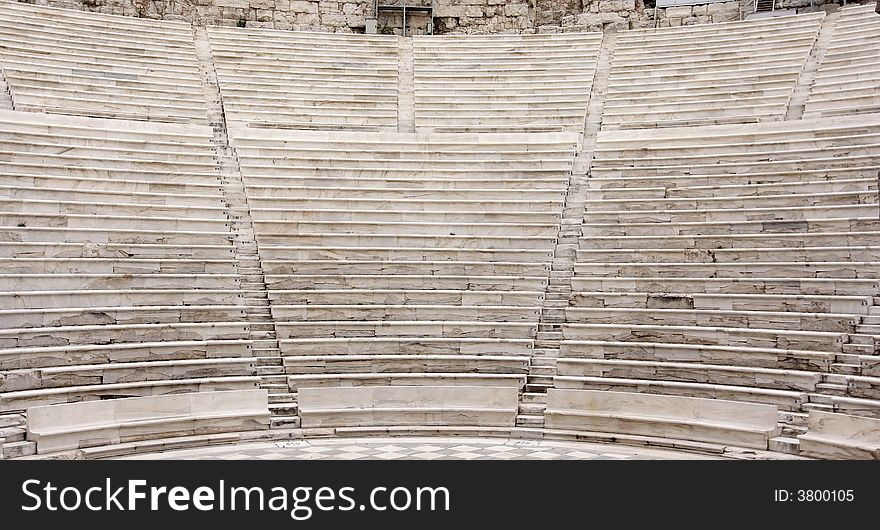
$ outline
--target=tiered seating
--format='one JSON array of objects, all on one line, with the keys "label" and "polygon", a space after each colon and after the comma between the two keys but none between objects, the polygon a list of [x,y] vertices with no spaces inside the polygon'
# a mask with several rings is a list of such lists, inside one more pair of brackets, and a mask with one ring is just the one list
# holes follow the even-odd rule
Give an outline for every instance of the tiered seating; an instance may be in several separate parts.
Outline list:
[{"label": "tiered seating", "polygon": [[816,411],[811,411],[808,420],[808,432],[798,436],[800,442],[799,448],[802,455],[815,458],[830,459],[880,459],[880,420],[842,414],[838,414]]},{"label": "tiered seating", "polygon": [[844,410],[863,415],[880,415],[880,379],[862,372],[861,365],[880,350],[880,340],[865,324],[877,310],[880,269],[880,211],[878,207],[877,172],[880,167],[880,114],[867,117],[750,125],[607,132],[600,133],[591,172],[584,224],[555,384],[557,388],[624,391],[707,398],[778,405],[786,422],[803,428],[808,410]]},{"label": "tiered seating", "polygon": [[524,384],[577,138],[575,134],[499,135],[422,135],[343,133],[311,133],[247,129],[232,132],[241,166],[291,392],[304,388],[350,386],[499,386],[520,388]]},{"label": "tiered seating", "polygon": [[566,431],[588,431],[642,437],[677,439],[681,440],[725,444],[767,450],[771,439],[779,433],[776,407],[749,403],[688,397],[664,396],[642,393],[549,389],[545,423],[548,429]]},{"label": "tiered seating", "polygon": [[550,35],[480,35],[417,36],[413,38],[415,111],[416,126],[441,131],[554,131],[567,130],[582,131],[601,39],[602,33],[580,34],[573,33]]},{"label": "tiered seating", "polygon": [[205,390],[248,389],[258,385],[248,330],[224,202],[211,145],[212,131],[206,127],[73,117],[8,111],[0,113],[0,364],[0,412],[40,405],[113,397],[134,397]]},{"label": "tiered seating", "polygon": [[404,426],[441,427],[457,426],[474,427],[513,427],[518,405],[518,393],[515,387],[485,387],[471,386],[463,387],[441,386],[372,386],[361,388],[303,388],[300,394],[300,408],[304,428],[337,427],[337,434],[343,434],[350,427],[357,433],[360,427],[371,429],[377,426],[398,427]]},{"label": "tiered seating", "polygon": [[28,409],[27,439],[36,443],[39,454],[93,447],[125,444],[136,450],[139,443],[151,440],[265,429],[269,427],[268,395],[266,390],[249,390],[194,393],[41,406]]},{"label": "tiered seating", "polygon": [[782,120],[785,115],[791,95],[817,36],[824,14],[821,13],[747,21],[670,28],[638,30],[620,33],[614,50],[602,123],[604,129],[688,126]]},{"label": "tiered seating", "polygon": [[258,127],[309,129],[359,129],[372,130],[397,127],[398,63],[398,39],[385,36],[351,35],[210,27],[208,31],[227,121]]},{"label": "tiered seating", "polygon": [[804,114],[805,118],[863,113],[880,112],[880,17],[874,14],[874,5],[846,7],[842,9],[828,46],[813,83]]},{"label": "tiered seating", "polygon": [[206,107],[193,40],[192,27],[188,24],[131,18],[50,8],[2,1],[0,8],[0,64],[17,110],[153,121],[207,123]]}]

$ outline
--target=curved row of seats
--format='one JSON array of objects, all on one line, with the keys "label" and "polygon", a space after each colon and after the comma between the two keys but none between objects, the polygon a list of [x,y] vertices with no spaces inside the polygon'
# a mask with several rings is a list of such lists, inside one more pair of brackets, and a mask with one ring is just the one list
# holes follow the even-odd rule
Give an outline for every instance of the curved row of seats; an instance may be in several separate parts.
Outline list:
[{"label": "curved row of seats", "polygon": [[816,74],[805,109],[804,117],[808,118],[880,112],[880,18],[873,13],[874,6],[854,6],[842,8],[829,44]]},{"label": "curved row of seats", "polygon": [[[0,1],[0,21],[8,22],[0,34],[0,64],[17,110],[156,121],[206,122],[206,108],[191,26],[182,23],[150,21]],[[602,122],[605,129],[682,126],[782,120],[795,85],[814,44],[824,15],[814,14],[688,27],[621,32],[615,47]],[[213,27],[207,29],[227,119],[231,122],[272,128],[393,130],[398,125],[399,39],[376,35],[350,35]],[[421,129],[439,131],[553,131],[582,129],[603,34],[583,34],[464,36],[418,36],[413,39],[415,125]],[[877,111],[875,33],[880,21],[864,19],[869,7],[844,8],[806,106],[806,117]]]},{"label": "curved row of seats", "polygon": [[0,0],[0,65],[9,87],[16,110],[152,121],[207,123],[207,113],[190,24],[148,20],[42,7]]},{"label": "curved row of seats", "polygon": [[211,144],[212,130],[201,126],[161,124],[5,111],[0,113],[0,306],[0,412],[23,410],[36,405],[197,391],[249,389],[258,386],[241,289],[227,215]]},{"label": "curved row of seats", "polygon": [[824,15],[820,13],[747,21],[669,28],[636,30],[619,33],[613,52],[602,122],[603,129],[671,127],[774,121],[784,119],[791,96],[818,34]]},{"label": "curved row of seats", "polygon": [[769,124],[610,132],[600,133],[591,172],[582,234],[555,384],[556,388],[621,391],[732,400],[778,406],[788,435],[802,433],[809,410],[880,416],[880,383],[873,360],[880,349],[880,245],[877,175],[880,168],[880,115],[822,121],[793,121]]},{"label": "curved row of seats", "polygon": [[601,33],[568,33],[545,35],[418,36],[413,38],[415,117],[417,127],[441,132],[460,131],[582,131],[602,37]]},{"label": "curved row of seats", "polygon": [[247,193],[273,314],[291,392],[306,388],[370,386],[499,386],[523,388],[577,141],[575,134],[509,135],[406,135],[391,133],[302,133],[238,128],[231,132]]},{"label": "curved row of seats", "polygon": [[398,39],[385,36],[351,35],[208,27],[208,33],[227,121],[231,124],[241,124],[257,127],[307,129],[358,129],[373,130],[397,127],[398,61]]}]

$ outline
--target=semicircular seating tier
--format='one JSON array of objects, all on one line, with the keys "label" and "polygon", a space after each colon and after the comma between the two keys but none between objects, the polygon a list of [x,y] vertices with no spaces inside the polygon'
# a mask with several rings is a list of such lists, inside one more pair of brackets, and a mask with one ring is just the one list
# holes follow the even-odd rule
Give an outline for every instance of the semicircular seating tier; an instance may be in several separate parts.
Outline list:
[{"label": "semicircular seating tier", "polygon": [[164,122],[191,122],[207,125],[207,113],[193,38],[192,27],[188,24],[91,13],[0,1],[0,69],[11,94],[15,110]]},{"label": "semicircular seating tier", "polygon": [[790,99],[818,34],[825,14],[820,13],[674,28],[636,30],[619,33],[613,53],[602,122],[602,129],[669,127],[776,121],[784,119]]},{"label": "semicircular seating tier", "polygon": [[414,95],[416,127],[441,132],[493,131],[498,132],[583,131],[602,33],[571,33],[543,35],[479,35],[417,36],[413,38]]},{"label": "semicircular seating tier", "polygon": [[36,406],[123,397],[138,397],[218,390],[245,390],[259,387],[247,320],[246,292],[241,288],[225,201],[220,185],[210,128],[191,125],[165,124],[4,111],[0,113],[0,300],[0,414]]},{"label": "semicircular seating tier", "polygon": [[[513,427],[517,395],[524,387],[578,137],[574,134],[433,134],[325,132],[304,133],[241,128],[231,134],[241,168],[290,392],[299,394],[304,427],[381,428],[385,426],[431,426],[439,423]],[[353,416],[352,408],[377,407],[382,403],[397,403],[395,411],[373,410],[367,418]],[[434,414],[447,406],[461,413],[452,417]],[[431,387],[438,391],[429,394],[409,387]]]},{"label": "semicircular seating tier", "polygon": [[880,217],[877,176],[880,165],[880,114],[831,120],[810,120],[748,125],[600,132],[592,165],[582,233],[554,386],[566,390],[613,391],[715,399],[777,406],[782,436],[776,438],[776,448],[797,452],[796,436],[805,432],[809,412],[836,412],[880,418]]},{"label": "semicircular seating tier", "polygon": [[841,9],[829,43],[817,71],[804,112],[804,118],[880,112],[880,16],[874,15],[874,6],[854,6]]},{"label": "semicircular seating tier", "polygon": [[396,129],[398,121],[398,39],[388,36],[315,33],[216,27],[208,27],[208,33],[226,119],[231,125],[244,124],[254,127],[304,129],[360,129],[365,130]]}]

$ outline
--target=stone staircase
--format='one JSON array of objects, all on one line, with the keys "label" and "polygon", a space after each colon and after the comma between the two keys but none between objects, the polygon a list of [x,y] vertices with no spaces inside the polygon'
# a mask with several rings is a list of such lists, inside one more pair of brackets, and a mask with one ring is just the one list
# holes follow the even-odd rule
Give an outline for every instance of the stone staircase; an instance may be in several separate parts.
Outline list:
[{"label": "stone staircase", "polygon": [[862,317],[860,323],[855,327],[855,332],[849,335],[849,342],[845,343],[842,348],[843,353],[838,354],[830,367],[829,373],[823,375],[822,381],[816,385],[818,392],[809,396],[809,402],[804,404],[803,411],[815,410],[825,412],[840,412],[835,409],[833,397],[851,397],[848,381],[849,376],[863,376],[862,368],[865,357],[875,357],[880,356],[880,297],[875,297],[873,306],[869,307],[868,314]]},{"label": "stone staircase", "polygon": [[571,174],[563,213],[561,227],[558,235],[535,341],[524,392],[521,398],[516,423],[518,427],[540,428],[544,426],[544,413],[547,389],[553,387],[553,379],[556,373],[556,363],[560,350],[560,343],[563,338],[563,326],[571,292],[571,278],[573,274],[587,188],[584,174]]},{"label": "stone staircase", "polygon": [[398,69],[398,132],[405,133],[415,133],[415,128],[414,75],[413,58],[413,39],[410,37],[400,37],[398,40],[399,44]]},{"label": "stone staircase", "polygon": [[36,451],[36,443],[32,442],[26,441],[26,416],[24,412],[8,413],[0,414],[0,460],[33,455]]},{"label": "stone staircase", "polygon": [[819,67],[824,57],[840,15],[839,11],[825,15],[816,40],[799,77],[797,85],[792,94],[785,119],[790,120],[802,119],[808,98]]},{"label": "stone staircase", "polygon": [[775,5],[775,0],[756,0],[753,4],[753,13],[759,13],[770,12],[774,11]]},{"label": "stone staircase", "polygon": [[272,428],[294,428],[300,426],[295,395],[289,391],[271,312],[268,291],[260,262],[253,225],[238,161],[228,139],[225,117],[207,35],[205,28],[194,28],[196,46],[207,104],[209,121],[213,130],[217,162],[233,235],[234,251],[246,304],[246,317],[249,324],[252,353],[257,362],[257,374],[261,380],[261,387],[269,390],[269,404]]},{"label": "stone staircase", "polygon": [[2,69],[0,69],[0,110],[14,110],[13,102],[11,96],[9,88],[6,82],[4,73]]},{"label": "stone staircase", "polygon": [[563,334],[563,326],[571,292],[571,279],[573,275],[587,192],[587,174],[601,120],[601,114],[608,85],[608,76],[612,51],[617,35],[606,33],[603,38],[585,120],[585,128],[580,152],[575,158],[566,196],[562,219],[551,266],[549,281],[544,299],[525,388],[521,397],[516,422],[516,427],[543,428],[545,414],[547,389],[552,387]]}]

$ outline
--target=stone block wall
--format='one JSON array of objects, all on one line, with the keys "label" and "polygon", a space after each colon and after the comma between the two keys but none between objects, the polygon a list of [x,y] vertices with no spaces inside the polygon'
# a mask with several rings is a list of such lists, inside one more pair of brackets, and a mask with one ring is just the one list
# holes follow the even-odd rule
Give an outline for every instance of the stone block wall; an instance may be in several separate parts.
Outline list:
[{"label": "stone block wall", "polygon": [[[200,25],[217,25],[257,27],[307,31],[348,32],[364,32],[366,18],[373,16],[374,0],[51,0],[18,0],[23,2],[136,17],[185,21]],[[653,0],[434,0],[434,33],[527,33],[540,32],[615,31],[655,26]],[[748,13],[753,0],[732,0],[725,2],[688,6],[679,6],[656,10],[657,26],[664,27],[723,22],[740,19],[740,13]],[[777,8],[803,12],[818,8],[828,11],[837,9],[840,0],[814,0],[813,7],[810,0],[777,0]],[[400,16],[390,14],[379,20],[379,26],[400,27]],[[422,33],[428,26],[427,18],[413,17],[414,33]]]},{"label": "stone block wall", "polygon": [[558,22],[562,30],[574,32],[579,31],[617,31],[644,27],[648,25],[646,15],[645,6],[643,0],[585,0],[582,13],[565,16]]},{"label": "stone block wall", "polygon": [[436,0],[434,6],[435,33],[480,33],[484,34],[499,33],[518,33],[526,31],[534,27],[533,16],[534,12],[532,0]]},{"label": "stone block wall", "polygon": [[26,3],[145,18],[183,21],[201,25],[218,25],[256,27],[306,31],[345,32],[364,32],[365,19],[373,14],[373,0],[334,1],[324,0],[25,0]]},{"label": "stone block wall", "polygon": [[718,2],[709,4],[690,6],[676,6],[658,10],[657,27],[670,27],[700,24],[735,21],[741,19],[741,5],[739,1],[730,1],[728,2]]}]

